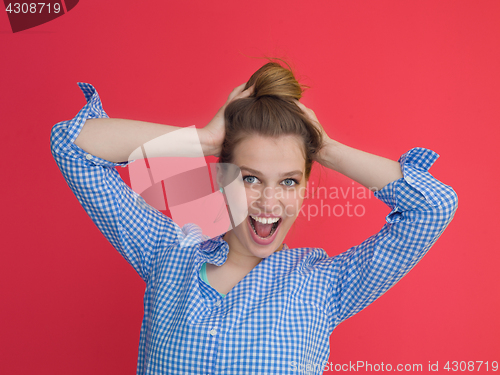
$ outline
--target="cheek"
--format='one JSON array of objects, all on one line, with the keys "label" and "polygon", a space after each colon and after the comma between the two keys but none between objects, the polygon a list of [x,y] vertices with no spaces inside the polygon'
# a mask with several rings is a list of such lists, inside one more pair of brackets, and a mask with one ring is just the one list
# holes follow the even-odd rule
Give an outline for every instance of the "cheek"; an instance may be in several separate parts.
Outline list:
[{"label": "cheek", "polygon": [[245,190],[248,207],[250,207],[259,200],[262,195],[262,192],[256,187],[252,185],[245,187]]},{"label": "cheek", "polygon": [[293,206],[293,210],[291,206],[289,210],[288,209],[288,213],[293,220],[295,220],[298,215],[300,211],[300,206],[301,205],[297,204]]},{"label": "cheek", "polygon": [[302,205],[303,201],[303,197],[301,197],[299,189],[295,189],[287,192],[284,196],[282,200],[284,207],[286,216],[291,218],[295,218],[298,214]]}]

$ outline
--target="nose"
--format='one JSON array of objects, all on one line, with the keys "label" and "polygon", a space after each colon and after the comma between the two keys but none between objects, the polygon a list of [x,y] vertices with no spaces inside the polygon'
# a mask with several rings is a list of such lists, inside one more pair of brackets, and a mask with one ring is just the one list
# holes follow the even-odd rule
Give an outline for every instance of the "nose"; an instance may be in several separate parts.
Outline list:
[{"label": "nose", "polygon": [[276,190],[278,189],[268,186],[262,190],[261,194],[260,199],[258,199],[260,205],[264,213],[269,214],[277,213],[281,209],[280,204],[280,200]]}]

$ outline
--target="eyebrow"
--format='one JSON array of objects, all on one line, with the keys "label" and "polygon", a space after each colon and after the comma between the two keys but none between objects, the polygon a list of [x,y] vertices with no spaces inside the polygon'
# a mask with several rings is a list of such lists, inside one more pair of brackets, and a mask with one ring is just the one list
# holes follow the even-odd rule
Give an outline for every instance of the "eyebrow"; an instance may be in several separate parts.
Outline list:
[{"label": "eyebrow", "polygon": [[[286,172],[281,174],[280,177],[287,177],[297,175],[303,175],[303,171],[299,170],[293,170],[295,171]],[[240,168],[241,170],[245,170],[253,174],[258,175],[263,175],[263,173],[259,171],[255,170],[245,166],[241,166]]]}]

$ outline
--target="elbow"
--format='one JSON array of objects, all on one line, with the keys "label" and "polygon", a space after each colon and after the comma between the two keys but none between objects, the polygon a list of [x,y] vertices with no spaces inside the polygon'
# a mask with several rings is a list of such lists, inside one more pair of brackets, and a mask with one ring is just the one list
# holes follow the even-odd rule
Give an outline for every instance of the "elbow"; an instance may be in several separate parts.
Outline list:
[{"label": "elbow", "polygon": [[54,154],[56,150],[58,142],[57,143],[59,133],[60,133],[59,127],[58,125],[60,124],[54,124],[56,125],[52,126],[50,134],[50,147],[52,154]]},{"label": "elbow", "polygon": [[450,208],[451,218],[453,217],[458,207],[458,195],[453,188],[449,187],[448,202]]},{"label": "elbow", "polygon": [[447,186],[444,193],[442,197],[441,203],[439,207],[440,216],[441,220],[445,227],[450,223],[454,216],[458,208],[458,195],[455,191],[451,186]]},{"label": "elbow", "polygon": [[64,122],[60,122],[56,124],[51,128],[50,139],[50,146],[51,152],[54,157],[61,147],[61,145],[63,142],[65,136],[66,136]]},{"label": "elbow", "polygon": [[458,196],[456,192],[451,188],[450,189],[452,190],[453,198],[453,203],[454,201],[453,205],[454,213],[457,210],[458,206]]}]

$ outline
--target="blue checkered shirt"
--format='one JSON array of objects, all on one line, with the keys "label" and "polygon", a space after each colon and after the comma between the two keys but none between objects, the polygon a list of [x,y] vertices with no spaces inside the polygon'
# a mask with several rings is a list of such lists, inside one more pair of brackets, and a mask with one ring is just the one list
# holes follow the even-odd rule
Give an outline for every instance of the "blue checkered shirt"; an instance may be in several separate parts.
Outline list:
[{"label": "blue checkered shirt", "polygon": [[331,257],[321,248],[288,248],[288,246],[264,259],[223,298],[216,290],[201,280],[200,269],[204,262],[220,266],[225,262],[229,248],[222,235],[208,240],[196,225],[188,224],[181,228],[168,217],[149,205],[121,179],[115,166],[125,166],[133,161],[114,163],[89,154],[73,143],[87,119],[108,117],[92,84],[78,83],[88,102],[73,119],[57,123],[51,130],[51,148],[52,154],[71,190],[100,231],[146,282],[143,319],[140,336],[137,374],[321,374],[329,355],[329,337],[338,324],[365,308],[383,294],[409,272],[437,240],[452,219],[457,208],[458,198],[453,189],[434,178],[428,171],[439,155],[425,148],[413,148],[399,158],[404,177],[389,184],[373,194],[392,209],[380,232],[335,257]]}]

